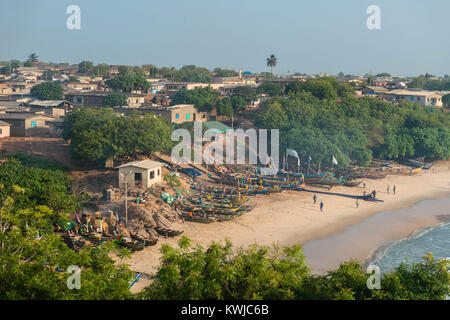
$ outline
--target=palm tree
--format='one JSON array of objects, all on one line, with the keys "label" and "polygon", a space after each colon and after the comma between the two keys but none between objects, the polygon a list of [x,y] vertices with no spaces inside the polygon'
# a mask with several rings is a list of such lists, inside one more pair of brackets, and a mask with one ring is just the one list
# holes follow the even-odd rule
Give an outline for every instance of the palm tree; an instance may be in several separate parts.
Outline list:
[{"label": "palm tree", "polygon": [[33,53],[29,55],[28,60],[29,61],[34,64],[35,63],[39,62],[38,61],[38,55],[34,53]]},{"label": "palm tree", "polygon": [[277,63],[277,59],[275,55],[273,54],[268,58],[267,59],[267,66],[271,68],[271,74],[272,72],[273,67],[275,67]]}]

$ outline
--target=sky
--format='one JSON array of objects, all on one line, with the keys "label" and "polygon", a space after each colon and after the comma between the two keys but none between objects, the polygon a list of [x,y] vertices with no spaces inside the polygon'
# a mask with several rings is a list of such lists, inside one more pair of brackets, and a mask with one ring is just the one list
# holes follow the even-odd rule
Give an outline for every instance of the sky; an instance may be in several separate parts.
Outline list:
[{"label": "sky", "polygon": [[[441,76],[450,73],[450,43],[449,39],[450,23],[450,1],[446,0],[244,0],[132,0],[124,1],[96,0],[1,0],[0,5],[0,60],[26,60],[29,54],[35,52],[41,61],[78,63],[85,60],[101,63],[134,65],[151,64],[178,68],[187,64],[193,64],[211,69],[218,67],[254,72],[269,71],[265,61],[270,54],[275,54],[279,61],[273,72],[285,75],[298,72],[311,74],[322,73],[336,74],[340,72],[358,75],[387,72],[393,75],[408,76],[429,73]],[[65,12],[69,5],[79,5],[81,13],[81,29],[67,29],[66,21],[70,15]],[[379,5],[381,30],[368,30],[366,23],[370,15],[365,12],[370,5]]]}]

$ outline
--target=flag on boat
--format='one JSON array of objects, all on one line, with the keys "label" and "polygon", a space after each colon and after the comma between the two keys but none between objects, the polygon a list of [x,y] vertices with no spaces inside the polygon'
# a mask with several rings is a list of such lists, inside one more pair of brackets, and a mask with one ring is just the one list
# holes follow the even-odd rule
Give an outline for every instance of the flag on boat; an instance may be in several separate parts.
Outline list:
[{"label": "flag on boat", "polygon": [[298,162],[298,167],[300,167],[300,160],[301,159],[297,158]]},{"label": "flag on boat", "polygon": [[283,170],[286,170],[286,154],[283,158]]},{"label": "flag on boat", "polygon": [[333,154],[332,163],[336,165],[338,164],[338,163],[335,157],[334,156]]},{"label": "flag on boat", "polygon": [[287,156],[292,156],[298,158],[299,158],[299,157],[296,151],[291,149],[286,148],[286,152]]},{"label": "flag on boat", "polygon": [[312,159],[310,155],[309,156],[309,161],[313,160]]}]

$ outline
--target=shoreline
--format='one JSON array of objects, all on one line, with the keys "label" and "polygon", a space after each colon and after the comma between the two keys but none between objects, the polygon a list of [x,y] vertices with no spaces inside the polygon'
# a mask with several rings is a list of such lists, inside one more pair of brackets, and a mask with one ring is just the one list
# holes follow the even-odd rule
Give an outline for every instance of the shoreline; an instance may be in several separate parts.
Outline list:
[{"label": "shoreline", "polygon": [[[311,192],[297,191],[285,191],[279,194],[263,195],[257,195],[252,201],[257,203],[256,208],[242,216],[230,221],[208,224],[203,224],[187,222],[177,224],[193,242],[205,247],[214,241],[222,241],[226,238],[231,240],[235,248],[246,247],[252,244],[285,246],[299,244],[308,247],[308,242],[324,240],[343,233],[348,229],[370,220],[374,215],[382,213],[388,215],[395,211],[413,207],[423,200],[441,199],[450,197],[450,161],[439,161],[429,170],[423,170],[416,175],[410,176],[389,175],[384,178],[375,180],[366,179],[367,184],[366,191],[377,190],[377,197],[383,199],[384,203],[373,203],[366,201],[360,201],[359,208],[356,208],[355,200],[342,195],[362,195],[364,188],[360,187],[334,187],[325,194],[318,193],[318,201],[314,206],[312,198],[314,191],[325,191],[318,187],[305,187]],[[131,259],[127,261],[133,271],[153,274],[159,264],[160,255],[159,250],[162,244],[176,246],[178,238],[173,239],[160,239],[157,245],[134,253]],[[426,216],[414,222],[404,221],[407,228],[403,230],[392,230],[383,235],[385,242],[391,240],[398,240],[399,234],[403,234],[406,229],[411,230],[403,238],[415,230],[436,224],[438,219]],[[133,291],[138,291],[145,286],[148,280],[142,280],[133,287]],[[395,183],[397,190],[396,195],[386,193],[387,184],[392,188]],[[324,213],[320,212],[319,205],[320,201],[324,201]],[[363,237],[359,235],[355,247],[361,242]],[[305,253],[307,263],[309,256]]]}]

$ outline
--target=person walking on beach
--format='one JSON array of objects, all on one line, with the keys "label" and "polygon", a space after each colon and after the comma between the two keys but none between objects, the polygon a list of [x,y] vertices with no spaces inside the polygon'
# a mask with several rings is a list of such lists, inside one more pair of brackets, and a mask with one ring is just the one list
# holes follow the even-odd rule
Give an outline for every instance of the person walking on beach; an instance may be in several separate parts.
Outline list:
[{"label": "person walking on beach", "polygon": [[315,205],[317,200],[317,196],[315,193],[313,196],[314,203]]},{"label": "person walking on beach", "polygon": [[358,209],[359,205],[359,199],[356,199],[356,206]]},{"label": "person walking on beach", "polygon": [[396,190],[396,185],[393,185],[393,193],[395,196]]},{"label": "person walking on beach", "polygon": [[320,203],[320,211],[323,212],[323,209],[324,205],[322,201]]},{"label": "person walking on beach", "polygon": [[390,194],[390,185],[388,185],[387,190],[387,194]]},{"label": "person walking on beach", "polygon": [[366,186],[366,180],[363,180],[363,187],[365,190]]}]

